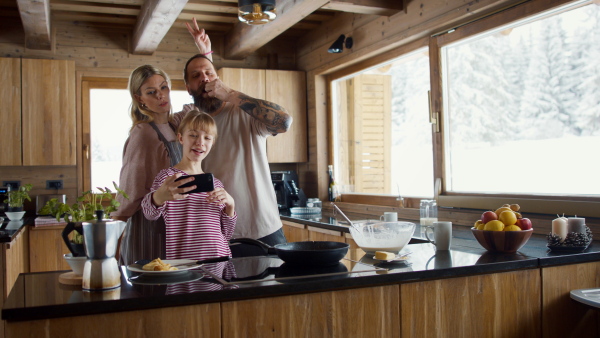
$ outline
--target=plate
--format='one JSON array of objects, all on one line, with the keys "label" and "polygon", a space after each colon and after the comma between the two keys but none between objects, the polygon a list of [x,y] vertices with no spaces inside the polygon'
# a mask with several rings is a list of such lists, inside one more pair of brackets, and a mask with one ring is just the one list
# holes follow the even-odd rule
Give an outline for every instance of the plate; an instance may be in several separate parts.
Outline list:
[{"label": "plate", "polygon": [[160,278],[158,278],[154,275],[150,275],[144,274],[136,276],[130,277],[129,281],[134,284],[147,285],[165,285],[185,283],[195,281],[203,278],[204,276],[202,273],[194,271],[185,271],[184,269],[183,273],[178,274],[164,275]]},{"label": "plate", "polygon": [[394,259],[388,260],[383,260],[375,258],[377,256],[373,256],[372,259],[376,261],[382,262],[386,262],[390,263],[395,262],[407,262],[409,257],[410,253],[405,253],[407,254],[400,255],[396,255]]},{"label": "plate", "polygon": [[316,214],[321,213],[321,208],[315,207],[293,207],[289,209],[292,214]]},{"label": "plate", "polygon": [[551,246],[547,245],[548,248],[553,252],[568,252],[566,253],[580,252],[584,251],[589,245],[589,244],[586,246]]},{"label": "plate", "polygon": [[199,267],[199,265],[195,264],[196,260],[186,259],[178,259],[174,260],[162,260],[164,263],[174,265],[180,265],[184,264],[184,266],[178,266],[178,270],[166,271],[151,271],[143,270],[142,265],[138,264],[131,264],[127,266],[128,270],[135,272],[141,273],[145,275],[162,275],[179,274],[186,271],[191,269],[195,269]]}]

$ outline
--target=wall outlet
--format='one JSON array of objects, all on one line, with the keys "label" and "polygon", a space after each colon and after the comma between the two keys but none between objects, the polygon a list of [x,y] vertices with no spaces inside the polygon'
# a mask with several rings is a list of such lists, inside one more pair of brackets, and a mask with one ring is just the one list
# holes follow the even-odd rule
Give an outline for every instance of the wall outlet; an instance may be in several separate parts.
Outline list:
[{"label": "wall outlet", "polygon": [[63,180],[47,180],[46,183],[46,189],[51,189],[56,190],[63,189]]},{"label": "wall outlet", "polygon": [[15,190],[19,188],[21,184],[21,181],[3,181],[2,186],[4,187],[11,186],[11,190]]}]

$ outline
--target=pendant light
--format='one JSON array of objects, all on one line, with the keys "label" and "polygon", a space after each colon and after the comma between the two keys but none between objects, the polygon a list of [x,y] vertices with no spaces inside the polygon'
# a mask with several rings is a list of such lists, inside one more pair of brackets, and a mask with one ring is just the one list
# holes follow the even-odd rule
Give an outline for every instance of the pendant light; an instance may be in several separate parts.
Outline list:
[{"label": "pendant light", "polygon": [[276,7],[275,0],[238,0],[238,17],[240,21],[250,25],[262,25],[274,20],[276,17]]}]

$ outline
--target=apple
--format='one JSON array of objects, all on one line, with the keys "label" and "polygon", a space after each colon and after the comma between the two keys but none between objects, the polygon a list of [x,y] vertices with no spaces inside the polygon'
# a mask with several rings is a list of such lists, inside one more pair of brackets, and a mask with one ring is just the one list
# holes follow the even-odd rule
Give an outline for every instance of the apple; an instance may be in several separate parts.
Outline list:
[{"label": "apple", "polygon": [[530,219],[526,218],[522,218],[517,220],[516,225],[520,227],[523,230],[528,230],[532,228],[532,223]]},{"label": "apple", "polygon": [[496,220],[498,219],[498,215],[493,211],[487,211],[483,213],[481,217],[481,220],[484,224],[490,222],[488,221]]}]

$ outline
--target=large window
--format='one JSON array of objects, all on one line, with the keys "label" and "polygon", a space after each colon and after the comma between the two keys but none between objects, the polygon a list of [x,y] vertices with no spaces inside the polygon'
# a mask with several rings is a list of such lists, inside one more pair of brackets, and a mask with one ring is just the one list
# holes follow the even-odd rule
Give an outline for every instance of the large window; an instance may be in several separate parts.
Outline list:
[{"label": "large window", "polygon": [[427,49],[421,49],[386,63],[371,67],[364,71],[332,81],[334,140],[334,155],[335,175],[342,192],[412,196],[433,196],[433,155],[428,103],[429,77],[429,61]]},{"label": "large window", "polygon": [[521,194],[528,195],[600,196],[600,181],[597,177],[598,160],[597,155],[600,144],[600,6],[592,3],[586,5],[576,4],[491,30],[450,43],[441,48],[444,107],[445,188],[449,192]]},{"label": "large window", "polygon": [[[131,98],[127,89],[127,80],[100,80],[84,82],[84,88],[88,88],[89,106],[89,135],[84,135],[84,144],[90,144],[84,154],[84,186],[86,190],[98,187],[108,187],[112,189],[114,180],[118,185],[122,160],[122,153],[124,144],[129,135],[129,131],[132,125],[131,118],[129,114]],[[170,94],[172,107],[174,112],[180,111],[184,104],[192,103],[192,100],[180,81],[172,81],[174,88]]]}]

